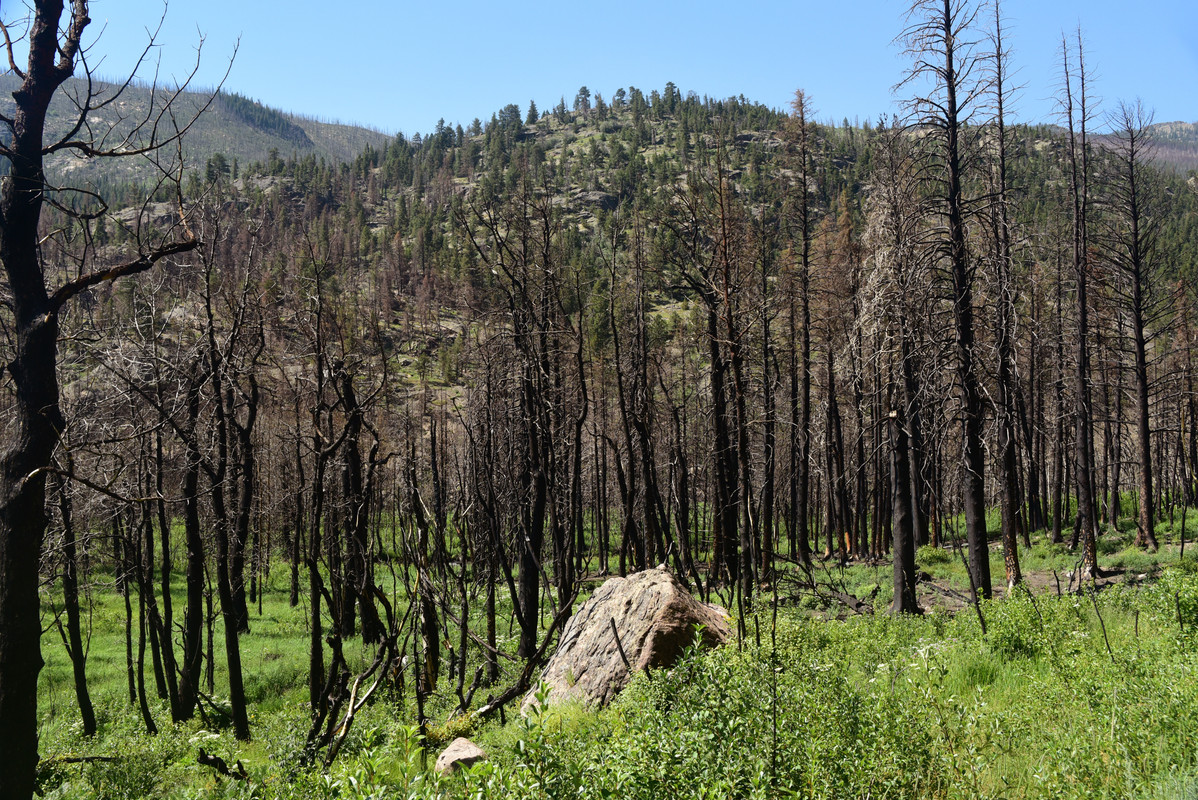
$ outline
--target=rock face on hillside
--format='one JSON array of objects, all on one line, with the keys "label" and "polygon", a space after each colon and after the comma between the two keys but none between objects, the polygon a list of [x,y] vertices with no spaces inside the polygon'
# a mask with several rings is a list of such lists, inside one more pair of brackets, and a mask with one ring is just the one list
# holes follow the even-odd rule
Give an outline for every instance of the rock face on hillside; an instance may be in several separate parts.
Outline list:
[{"label": "rock face on hillside", "polygon": [[[568,622],[556,652],[547,665],[540,680],[550,686],[549,704],[575,698],[591,704],[606,705],[626,686],[635,671],[673,665],[686,647],[693,641],[695,624],[703,625],[702,643],[709,648],[723,643],[730,634],[726,614],[720,607],[705,604],[690,595],[670,573],[663,569],[654,569],[606,581]],[[526,709],[534,702],[535,689],[525,697],[522,706]]]}]

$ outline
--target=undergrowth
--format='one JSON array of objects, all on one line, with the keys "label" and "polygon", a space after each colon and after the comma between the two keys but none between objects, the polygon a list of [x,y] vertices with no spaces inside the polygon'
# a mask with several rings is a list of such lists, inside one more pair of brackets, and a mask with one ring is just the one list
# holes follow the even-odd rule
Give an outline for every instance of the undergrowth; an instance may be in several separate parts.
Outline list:
[{"label": "undergrowth", "polygon": [[[762,644],[733,642],[711,653],[691,650],[675,668],[639,674],[611,707],[597,712],[574,705],[512,713],[506,725],[441,723],[429,730],[440,740],[467,731],[489,752],[490,761],[444,777],[431,770],[437,750],[405,721],[412,713],[392,697],[367,708],[335,765],[327,772],[299,766],[307,717],[302,702],[281,698],[255,719],[256,744],[248,747],[198,725],[168,726],[156,738],[143,735],[130,708],[111,702],[100,705],[101,733],[89,742],[60,717],[43,735],[43,789],[50,798],[206,797],[309,798],[683,798],[866,797],[997,798],[1193,797],[1198,783],[1198,571],[1187,565],[1165,569],[1150,586],[1114,585],[1100,592],[1033,597],[1025,592],[982,604],[985,633],[976,614],[854,617],[842,622],[811,620],[795,609],[780,615],[776,632],[760,619]],[[230,760],[244,758],[250,781],[223,779],[194,761],[199,746]],[[78,766],[52,757],[82,752],[114,758]]]}]

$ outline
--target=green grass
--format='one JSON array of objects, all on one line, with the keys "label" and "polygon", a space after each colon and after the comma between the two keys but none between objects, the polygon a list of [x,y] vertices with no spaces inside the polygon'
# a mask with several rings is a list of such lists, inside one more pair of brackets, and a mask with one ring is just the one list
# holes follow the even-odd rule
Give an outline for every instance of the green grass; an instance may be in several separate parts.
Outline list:
[{"label": "green grass", "polygon": [[[1198,772],[1198,548],[1179,565],[1174,530],[1163,528],[1161,554],[1150,555],[1132,547],[1128,531],[1103,536],[1102,566],[1158,576],[1146,585],[1116,582],[1096,595],[1058,597],[1049,583],[1033,602],[1023,594],[982,604],[986,634],[972,612],[951,615],[933,605],[923,617],[894,619],[882,613],[891,598],[889,566],[820,564],[815,575],[863,598],[876,587],[876,616],[829,621],[805,604],[783,608],[774,651],[764,605],[749,622],[749,639],[709,654],[692,654],[680,667],[637,679],[612,708],[599,712],[573,706],[524,719],[510,713],[507,725],[452,717],[457,698],[446,680],[429,702],[428,740],[417,736],[413,698],[391,689],[364,708],[337,762],[328,773],[299,766],[308,725],[306,609],[287,606],[287,569],[273,571],[261,607],[251,608],[251,633],[241,638],[253,741],[236,742],[228,729],[206,730],[198,721],[172,726],[166,704],[156,698],[147,657],[147,686],[160,735],[148,738],[126,688],[123,600],[108,582],[89,594],[91,632],[88,673],[101,730],[92,741],[81,737],[69,662],[55,629],[46,631],[40,688],[41,738],[46,796],[64,798],[189,797],[780,797],[1191,797]],[[439,778],[429,771],[438,748],[457,735],[471,735],[493,758],[465,777]],[[1079,556],[1036,535],[1032,549],[1020,551],[1025,574],[1072,570]],[[968,591],[961,557],[949,549],[923,548],[918,563],[938,581]],[[228,781],[194,762],[199,748],[248,766],[252,784]],[[216,702],[227,702],[220,620],[216,620]],[[370,659],[371,650],[351,639],[345,653],[356,666]],[[77,755],[110,756],[114,762],[65,765],[54,760]],[[184,604],[182,579],[173,582],[177,616]],[[503,687],[514,681],[516,665],[503,660]],[[1001,584],[1002,556],[995,550],[991,568]],[[499,633],[506,649],[515,645],[502,621]],[[394,592],[401,614],[405,599],[401,581]]]},{"label": "green grass", "polygon": [[990,630],[983,635],[973,616],[913,618],[855,617],[843,622],[817,622],[789,613],[780,622],[777,652],[768,643],[695,656],[671,672],[638,679],[612,709],[583,719],[573,714],[521,732],[523,747],[501,747],[491,780],[535,779],[535,786],[512,789],[520,796],[643,797],[853,797],[876,796],[967,797],[1157,797],[1192,774],[1198,733],[1198,685],[1178,678],[1198,666],[1194,636],[1181,633],[1171,609],[1174,591],[1183,593],[1185,615],[1198,612],[1196,575],[1171,569],[1156,588],[1107,590],[1098,601],[1115,656],[1108,655],[1094,607],[1073,597],[1039,599],[1039,610],[1023,598],[985,604]]}]

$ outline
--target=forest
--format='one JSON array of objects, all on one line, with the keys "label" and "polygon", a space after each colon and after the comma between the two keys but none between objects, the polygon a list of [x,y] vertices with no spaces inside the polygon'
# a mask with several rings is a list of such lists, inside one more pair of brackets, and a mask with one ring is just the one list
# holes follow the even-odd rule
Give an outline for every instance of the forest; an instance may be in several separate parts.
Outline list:
[{"label": "forest", "polygon": [[[1095,101],[1081,29],[1061,36],[1057,125],[1015,123],[1007,22],[996,2],[917,0],[894,24],[910,70],[894,78],[906,112],[863,122],[822,122],[802,89],[787,110],[666,87],[577,93],[547,110],[510,103],[487,119],[389,139],[347,160],[274,148],[266,159],[185,150],[195,117],[222,111],[248,128],[314,147],[297,120],[223,88],[205,96],[155,86],[105,134],[88,122],[131,88],[92,79],[79,50],[88,3],[32,2],[23,62],[5,36],[18,87],[0,111],[3,389],[0,395],[0,798],[269,797],[1192,797],[1198,790],[1198,561],[1191,551],[1198,528],[1198,188],[1190,126],[1159,125],[1136,98]],[[674,668],[641,672],[609,708],[538,703],[520,712],[571,616],[606,580],[661,566],[695,597],[723,608],[734,634],[720,649],[689,648]],[[455,773],[433,770],[436,754],[459,735],[483,743],[490,760]],[[97,162],[139,160],[153,167],[71,185],[69,154]],[[76,77],[70,115],[47,117],[54,95]]]}]

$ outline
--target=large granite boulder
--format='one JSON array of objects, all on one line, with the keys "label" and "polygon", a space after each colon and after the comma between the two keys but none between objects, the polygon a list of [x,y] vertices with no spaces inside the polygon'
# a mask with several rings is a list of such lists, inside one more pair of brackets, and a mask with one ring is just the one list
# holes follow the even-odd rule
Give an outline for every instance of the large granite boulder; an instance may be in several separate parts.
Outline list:
[{"label": "large granite boulder", "polygon": [[[555,653],[546,666],[540,681],[550,686],[549,704],[573,698],[600,706],[606,705],[626,686],[634,671],[672,666],[693,640],[696,625],[702,625],[702,643],[709,648],[723,643],[730,635],[726,612],[716,606],[705,604],[695,598],[665,569],[653,569],[631,575],[626,578],[615,577],[605,582],[568,621]],[[535,700],[535,689],[524,698],[523,708],[527,709]]]},{"label": "large granite boulder", "polygon": [[483,750],[467,738],[457,737],[439,756],[435,765],[436,772],[442,773],[455,771],[460,768],[467,768],[481,761],[487,760],[487,755]]}]

